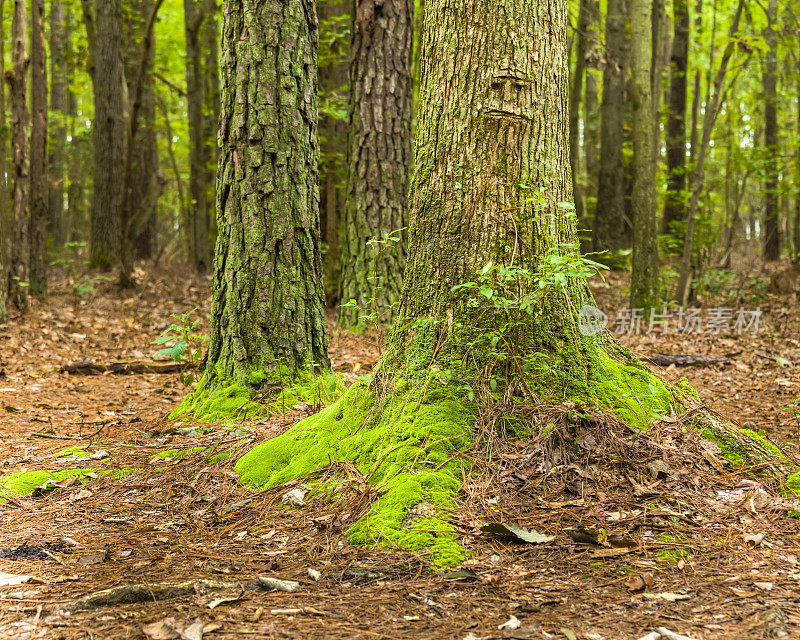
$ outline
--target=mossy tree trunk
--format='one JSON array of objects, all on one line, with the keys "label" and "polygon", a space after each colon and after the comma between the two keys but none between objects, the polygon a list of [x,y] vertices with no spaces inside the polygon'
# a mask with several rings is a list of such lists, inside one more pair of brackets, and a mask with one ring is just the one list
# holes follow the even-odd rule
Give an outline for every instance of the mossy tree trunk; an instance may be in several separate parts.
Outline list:
[{"label": "mossy tree trunk", "polygon": [[210,341],[203,382],[183,408],[190,410],[222,386],[229,393],[251,394],[259,388],[273,388],[328,365],[321,273],[318,198],[317,82],[316,63],[317,32],[314,5],[311,0],[262,0],[258,2],[232,0],[225,5],[223,30],[221,144],[219,165],[217,215],[218,234],[214,264]]},{"label": "mossy tree trunk", "polygon": [[[453,510],[464,473],[458,453],[471,445],[474,424],[485,403],[504,407],[517,438],[530,434],[530,421],[515,426],[513,405],[567,400],[604,407],[641,429],[679,403],[659,379],[604,331],[588,331],[578,319],[592,301],[577,254],[575,214],[562,204],[572,198],[567,128],[567,0],[428,0],[426,7],[417,138],[410,201],[409,251],[398,317],[388,337],[386,349],[370,382],[355,385],[336,403],[249,452],[236,465],[244,483],[269,487],[318,470],[336,461],[351,460],[380,490],[368,513],[347,532],[352,542],[387,541],[406,548],[431,548],[438,563],[453,564],[465,558],[447,514]],[[729,424],[693,405],[702,429],[726,437]],[[496,293],[476,295],[469,282],[491,285],[496,278]],[[761,454],[775,459],[768,446],[756,442],[750,460]],[[533,298],[536,307],[530,315],[512,303]],[[491,304],[495,294],[504,296],[508,305]]]},{"label": "mossy tree trunk", "polygon": [[411,158],[412,84],[412,44],[414,9],[413,0],[355,0],[350,75],[350,112],[348,134],[348,174],[340,253],[341,269],[339,303],[355,302],[357,306],[340,306],[339,325],[346,328],[362,327],[361,313],[375,313],[379,322],[390,321],[400,294],[405,257],[405,227],[409,171]]}]

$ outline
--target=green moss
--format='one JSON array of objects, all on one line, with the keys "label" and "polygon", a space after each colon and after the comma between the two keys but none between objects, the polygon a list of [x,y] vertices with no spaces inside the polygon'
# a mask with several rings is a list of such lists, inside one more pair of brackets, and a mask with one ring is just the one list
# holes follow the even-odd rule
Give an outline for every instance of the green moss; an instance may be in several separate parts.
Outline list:
[{"label": "green moss", "polygon": [[[380,496],[372,505],[368,514],[347,532],[352,543],[393,545],[412,550],[431,549],[435,562],[445,565],[457,564],[465,559],[464,551],[457,542],[455,528],[448,522],[447,513],[452,509],[461,486],[462,470],[457,454],[469,446],[474,412],[451,391],[443,387],[397,394],[383,407],[376,406],[374,393],[361,383],[352,386],[346,394],[332,405],[299,423],[285,433],[256,447],[240,459],[235,467],[244,483],[264,488],[273,487],[293,479],[309,475],[335,461],[352,461],[378,490]],[[428,506],[415,516],[412,511],[420,505]]]},{"label": "green moss", "polygon": [[97,473],[97,469],[73,469],[75,470],[50,471],[44,470],[25,472],[0,477],[0,494],[4,493],[17,496],[26,495],[32,493],[50,479],[54,482],[60,482],[68,478],[75,477],[82,478],[88,475]]},{"label": "green moss", "polygon": [[742,431],[747,434],[752,438],[759,441],[772,453],[778,457],[782,459],[786,459],[783,453],[771,442],[761,433],[753,431],[749,429],[744,429],[743,427]]},{"label": "green moss", "polygon": [[75,445],[63,449],[55,453],[50,457],[59,458],[78,458],[87,457],[89,454],[85,445]]},{"label": "green moss", "polygon": [[704,430],[699,434],[707,440],[714,442],[719,446],[722,457],[736,467],[740,467],[744,465],[746,461],[740,452],[736,448],[726,441],[719,440],[712,430]]},{"label": "green moss", "polygon": [[209,447],[198,446],[188,449],[173,449],[160,452],[154,455],[150,460],[163,459],[170,459],[179,460],[189,455],[207,450]]},{"label": "green moss", "polygon": [[681,377],[677,385],[677,388],[691,396],[696,400],[700,401],[699,393],[694,389],[685,377]]},{"label": "green moss", "polygon": [[[213,422],[220,421],[243,420],[264,415],[277,415],[295,406],[306,402],[328,404],[343,394],[346,389],[343,376],[330,373],[314,376],[307,374],[300,374],[291,385],[285,388],[276,388],[265,393],[257,387],[268,379],[266,372],[256,370],[250,374],[247,387],[217,375],[212,381],[207,374],[203,376],[194,391],[187,395],[181,403],[170,415],[170,419],[189,417],[199,421]],[[264,393],[264,398],[253,398],[260,393]]]}]

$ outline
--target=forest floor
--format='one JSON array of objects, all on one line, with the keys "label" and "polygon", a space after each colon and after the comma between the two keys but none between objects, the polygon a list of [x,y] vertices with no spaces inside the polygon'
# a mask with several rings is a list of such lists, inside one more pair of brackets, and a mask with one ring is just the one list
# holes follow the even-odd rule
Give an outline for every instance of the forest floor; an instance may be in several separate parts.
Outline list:
[{"label": "forest floor", "polygon": [[[369,638],[426,639],[533,638],[638,639],[662,627],[695,639],[800,637],[800,529],[786,513],[795,503],[777,497],[779,487],[728,465],[713,447],[705,447],[672,416],[663,416],[648,434],[634,438],[625,426],[572,405],[542,409],[568,445],[493,441],[491,462],[475,460],[478,472],[453,519],[470,559],[457,571],[437,571],[425,555],[348,545],[343,532],[368,491],[352,469],[349,501],[314,500],[305,506],[287,506],[282,496],[293,486],[257,493],[238,485],[232,469],[237,453],[285,429],[315,409],[298,405],[275,417],[212,430],[165,418],[187,391],[174,373],[61,373],[65,364],[152,361],[153,342],[172,321],[170,314],[200,309],[200,331],[207,331],[208,281],[169,271],[141,273],[143,285],[136,293],[121,293],[105,282],[79,297],[63,275],[46,301],[0,329],[0,477],[22,471],[94,468],[85,481],[61,480],[32,495],[10,496],[0,507],[0,638]],[[760,331],[619,336],[637,352],[723,356],[724,362],[659,369],[668,378],[684,375],[714,409],[764,433],[796,459],[800,432],[793,402],[800,394],[800,306],[794,296],[765,294],[753,287],[704,303],[704,315],[719,307],[761,309]],[[351,378],[368,372],[379,357],[378,338],[331,332],[333,368]],[[538,545],[481,532],[488,520],[522,525],[555,537]],[[606,285],[594,284],[599,306],[606,310],[621,308],[627,275],[611,274]],[[231,448],[235,453],[229,460],[212,464],[206,448],[187,455],[163,452],[197,447]],[[298,592],[275,591],[260,583],[259,576],[298,581]],[[115,586],[121,602],[74,599]],[[110,469],[134,469],[121,479],[101,474]]]}]

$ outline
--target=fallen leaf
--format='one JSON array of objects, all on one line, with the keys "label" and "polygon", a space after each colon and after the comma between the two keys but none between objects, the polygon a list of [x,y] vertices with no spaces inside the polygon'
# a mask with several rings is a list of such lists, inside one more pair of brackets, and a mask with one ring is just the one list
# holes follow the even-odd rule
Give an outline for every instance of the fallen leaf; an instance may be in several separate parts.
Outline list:
[{"label": "fallen leaf", "polygon": [[760,589],[766,591],[770,591],[772,590],[774,585],[772,583],[768,582],[754,582],[754,586],[755,586]]},{"label": "fallen leaf", "polygon": [[682,594],[678,594],[667,592],[663,592],[661,593],[646,593],[642,594],[643,598],[651,600],[661,600],[671,602],[687,600],[691,599],[691,595]]},{"label": "fallen leaf", "polygon": [[308,489],[296,488],[285,493],[282,497],[282,504],[290,506],[306,506],[305,497],[308,492]]},{"label": "fallen leaf", "polygon": [[79,558],[78,561],[81,565],[88,566],[99,564],[105,561],[108,555],[109,547],[107,546],[103,551],[92,554]]},{"label": "fallen leaf", "polygon": [[202,640],[204,628],[204,624],[200,619],[196,619],[192,624],[187,624],[176,620],[170,617],[157,622],[145,625],[142,630],[145,635],[151,640]]},{"label": "fallen leaf", "polygon": [[308,575],[315,581],[319,581],[321,579],[322,575],[319,571],[312,568],[308,568],[307,571]]},{"label": "fallen leaf", "polygon": [[753,548],[759,546],[763,541],[767,533],[762,532],[757,534],[745,534],[743,537],[745,544]]},{"label": "fallen leaf", "polygon": [[33,576],[25,575],[19,575],[11,574],[0,571],[0,586],[12,586],[22,584],[31,580]]},{"label": "fallen leaf", "polygon": [[481,532],[489,536],[508,537],[512,537],[522,541],[534,544],[540,544],[550,542],[554,540],[555,536],[542,534],[535,530],[523,528],[513,524],[507,523],[489,523],[481,526]]},{"label": "fallen leaf", "polygon": [[515,630],[521,627],[521,623],[519,619],[512,614],[509,619],[505,622],[498,626],[498,630]]}]

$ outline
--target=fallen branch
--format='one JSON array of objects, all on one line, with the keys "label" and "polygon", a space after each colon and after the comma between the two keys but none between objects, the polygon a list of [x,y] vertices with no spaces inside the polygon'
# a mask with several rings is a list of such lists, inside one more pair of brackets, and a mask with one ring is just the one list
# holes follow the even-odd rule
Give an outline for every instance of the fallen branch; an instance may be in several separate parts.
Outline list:
[{"label": "fallen branch", "polygon": [[183,364],[175,362],[158,362],[140,361],[97,363],[88,359],[79,362],[64,366],[60,369],[61,373],[92,375],[108,372],[118,374],[163,373],[177,373],[182,371],[187,367]]},{"label": "fallen branch", "polygon": [[239,591],[243,589],[243,584],[203,579],[198,579],[176,583],[134,584],[124,585],[95,592],[71,601],[61,607],[61,611],[72,612],[81,611],[122,604],[159,601],[191,595],[204,591],[211,592],[234,590]]},{"label": "fallen branch", "polygon": [[723,364],[727,365],[733,363],[727,356],[713,356],[689,354],[676,354],[654,353],[649,356],[649,361],[659,366],[668,366],[672,365],[679,366],[705,366],[713,364]]}]

